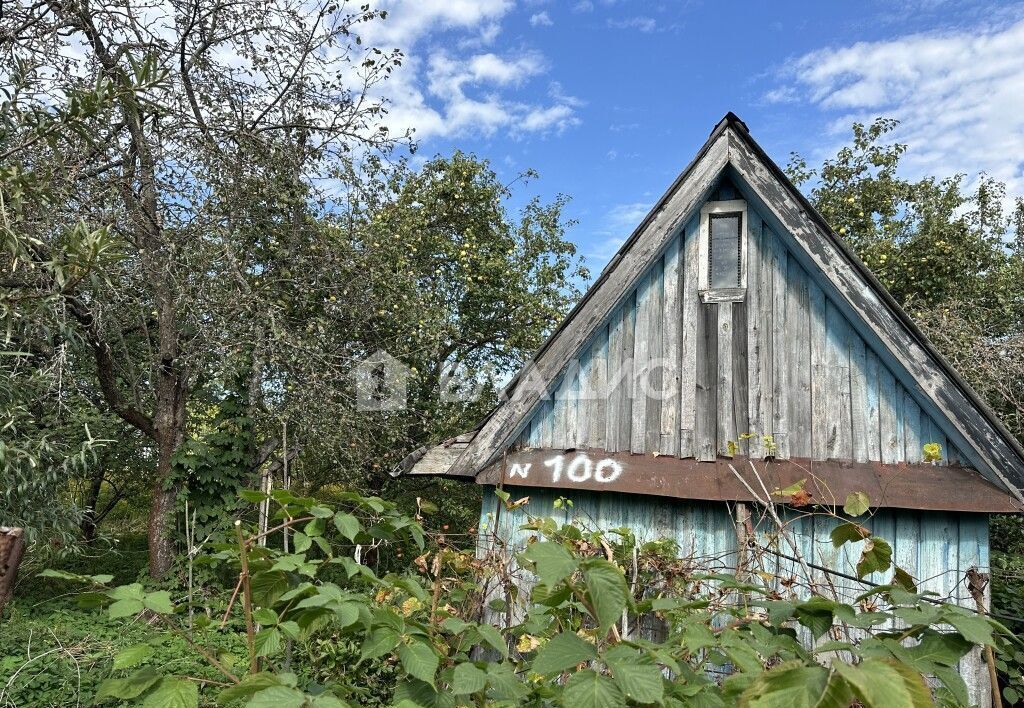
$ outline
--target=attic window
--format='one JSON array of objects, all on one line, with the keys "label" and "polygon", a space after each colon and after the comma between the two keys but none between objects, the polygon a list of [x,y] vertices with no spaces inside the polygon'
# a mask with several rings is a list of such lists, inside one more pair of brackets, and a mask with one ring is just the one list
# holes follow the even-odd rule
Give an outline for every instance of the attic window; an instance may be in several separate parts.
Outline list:
[{"label": "attic window", "polygon": [[699,282],[702,299],[706,302],[742,301],[745,297],[746,277],[746,202],[741,199],[715,202],[709,202],[701,209],[700,238],[700,248],[701,252]]}]

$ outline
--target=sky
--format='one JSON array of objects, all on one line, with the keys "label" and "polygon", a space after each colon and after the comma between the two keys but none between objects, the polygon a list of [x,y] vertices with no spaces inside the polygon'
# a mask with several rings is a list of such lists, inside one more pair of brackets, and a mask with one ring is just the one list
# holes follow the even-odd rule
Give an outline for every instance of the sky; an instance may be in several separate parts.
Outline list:
[{"label": "sky", "polygon": [[549,200],[561,193],[572,198],[566,214],[577,222],[568,232],[595,275],[694,155],[726,111],[736,112],[773,159],[783,166],[795,150],[817,165],[848,139],[851,123],[885,115],[902,121],[894,137],[910,146],[903,164],[904,176],[967,174],[969,179],[983,171],[1007,182],[1011,194],[1024,194],[1024,4],[935,0],[862,0],[858,2],[567,0],[378,0],[375,6],[389,11],[389,19],[368,29],[364,39],[383,48],[400,47],[406,55],[401,68],[382,90],[390,105],[388,120],[393,130],[415,129],[418,160],[459,149],[489,160],[502,179],[511,182],[522,170],[535,169],[541,176],[518,190],[518,200],[535,194]]}]

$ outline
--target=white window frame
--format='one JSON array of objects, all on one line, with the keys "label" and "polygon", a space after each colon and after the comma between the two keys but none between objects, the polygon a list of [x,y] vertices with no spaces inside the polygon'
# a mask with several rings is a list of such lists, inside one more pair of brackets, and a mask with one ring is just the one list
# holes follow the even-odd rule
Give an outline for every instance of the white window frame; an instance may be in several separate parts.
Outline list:
[{"label": "white window frame", "polygon": [[[748,225],[747,204],[745,200],[708,201],[700,210],[699,240],[698,289],[703,302],[735,302],[742,301],[746,298],[747,281]],[[712,214],[731,214],[740,213],[740,275],[738,287],[722,288],[711,288],[709,268],[710,234],[710,222]]]}]

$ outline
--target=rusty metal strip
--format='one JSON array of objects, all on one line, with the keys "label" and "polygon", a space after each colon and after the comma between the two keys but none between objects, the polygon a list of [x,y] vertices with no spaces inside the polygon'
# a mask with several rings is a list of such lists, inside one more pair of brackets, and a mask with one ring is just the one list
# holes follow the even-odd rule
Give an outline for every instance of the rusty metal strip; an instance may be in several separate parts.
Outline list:
[{"label": "rusty metal strip", "polygon": [[[709,462],[648,454],[610,453],[598,449],[576,450],[528,449],[513,452],[482,471],[476,482],[483,484],[573,489],[714,501],[757,501],[728,468],[731,463],[758,492],[760,488],[747,458],[719,459]],[[781,490],[803,480],[810,504],[841,506],[850,492],[867,493],[873,507],[992,513],[1010,513],[1022,511],[1021,504],[972,469],[954,465],[906,464],[885,465],[878,462],[811,461],[807,459],[753,462],[769,491]],[[780,496],[779,502],[794,501]]]}]

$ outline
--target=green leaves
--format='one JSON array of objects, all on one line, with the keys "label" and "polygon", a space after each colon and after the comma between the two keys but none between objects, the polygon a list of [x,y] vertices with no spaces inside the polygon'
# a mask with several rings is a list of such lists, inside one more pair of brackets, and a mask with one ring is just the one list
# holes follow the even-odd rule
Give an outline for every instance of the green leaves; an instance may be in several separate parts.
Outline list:
[{"label": "green leaves", "polygon": [[194,682],[172,677],[165,677],[145,699],[142,704],[142,708],[198,708],[198,687]]},{"label": "green leaves", "polygon": [[153,655],[154,651],[152,646],[147,644],[140,644],[122,650],[115,655],[113,663],[113,669],[118,670],[132,667],[141,663]]},{"label": "green leaves", "polygon": [[344,512],[340,512],[334,515],[334,524],[341,535],[353,542],[361,527],[359,522],[354,515]]},{"label": "green leaves", "polygon": [[851,692],[841,679],[836,681],[826,668],[819,666],[807,666],[802,661],[794,660],[779,665],[757,676],[740,697],[739,705],[745,708],[848,708],[852,698]]},{"label": "green leaves", "polygon": [[846,523],[836,526],[831,532],[830,537],[834,547],[838,548],[847,543],[853,543],[861,541],[870,536],[870,530],[864,527],[851,523]]},{"label": "green leaves", "polygon": [[465,662],[457,665],[454,670],[451,689],[454,694],[471,694],[479,692],[486,686],[487,680],[487,673],[472,663]]},{"label": "green leaves", "polygon": [[888,542],[878,537],[871,537],[864,542],[861,557],[856,567],[857,575],[862,578],[874,572],[885,572],[891,567],[892,549]]},{"label": "green leaves", "polygon": [[629,699],[643,704],[661,703],[664,695],[664,678],[661,670],[650,656],[632,648],[622,645],[617,645],[609,650],[602,658],[611,671],[614,679],[621,691]]},{"label": "green leaves", "polygon": [[590,559],[585,563],[583,572],[587,593],[597,621],[602,631],[606,631],[620,619],[629,602],[629,590],[622,570],[605,559]]},{"label": "green leaves", "polygon": [[864,704],[865,708],[892,708],[896,706],[911,708],[932,708],[931,693],[922,676],[911,668],[895,661],[869,658],[857,665],[851,665],[836,661],[832,668],[845,680],[859,700]]},{"label": "green leaves", "polygon": [[540,648],[533,662],[533,670],[543,675],[557,674],[575,667],[580,664],[597,658],[597,652],[593,644],[588,642],[571,632],[563,632],[556,635]]},{"label": "green leaves", "polygon": [[531,544],[520,556],[532,564],[541,581],[547,586],[552,587],[575,571],[578,565],[577,561],[562,544],[548,541],[542,541]]},{"label": "green leaves", "polygon": [[439,660],[433,648],[426,643],[418,640],[414,640],[407,644],[401,644],[398,649],[398,655],[403,667],[408,674],[433,686],[437,669],[439,665]]},{"label": "green leaves", "polygon": [[868,496],[863,492],[851,492],[847,497],[843,509],[844,513],[852,517],[860,516],[867,512],[870,504]]},{"label": "green leaves", "polygon": [[562,703],[569,708],[620,708],[626,703],[625,697],[617,684],[611,678],[597,673],[591,669],[586,669],[572,675],[566,683],[562,697]]},{"label": "green leaves", "polygon": [[150,667],[144,667],[136,671],[127,678],[121,679],[106,679],[100,685],[97,691],[95,699],[97,702],[109,698],[114,698],[122,700],[130,700],[138,697],[162,679],[162,676]]}]

